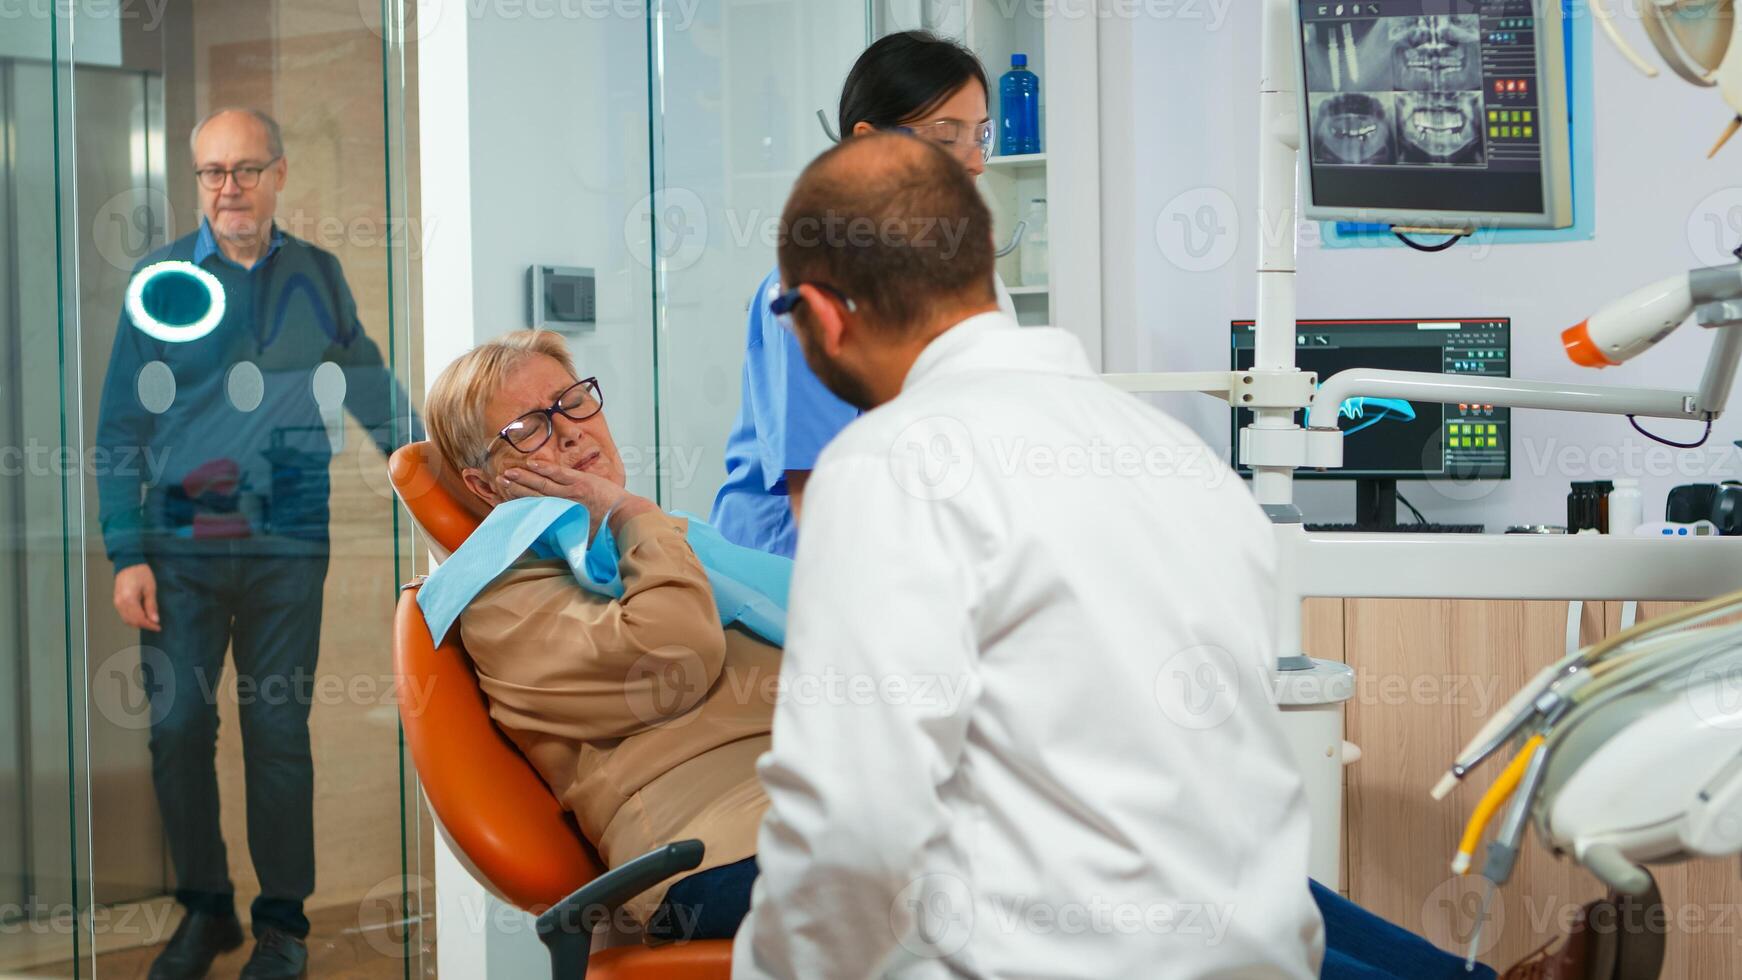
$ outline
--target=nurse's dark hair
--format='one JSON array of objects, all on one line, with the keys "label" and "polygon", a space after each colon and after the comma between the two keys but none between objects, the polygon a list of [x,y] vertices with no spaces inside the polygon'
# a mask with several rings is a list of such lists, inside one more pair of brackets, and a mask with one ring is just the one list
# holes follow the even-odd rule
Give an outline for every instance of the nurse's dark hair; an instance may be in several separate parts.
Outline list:
[{"label": "nurse's dark hair", "polygon": [[974,53],[959,44],[924,31],[907,31],[883,36],[867,48],[856,61],[843,85],[838,112],[839,133],[842,138],[850,136],[855,125],[862,120],[881,130],[922,118],[970,82],[976,82],[990,99],[987,74]]},{"label": "nurse's dark hair", "polygon": [[799,177],[784,209],[778,255],[782,283],[824,285],[853,300],[862,320],[873,329],[896,336],[928,326],[940,316],[992,305],[996,301],[990,212],[966,169],[937,145],[904,134],[876,133],[848,140],[820,155]]}]

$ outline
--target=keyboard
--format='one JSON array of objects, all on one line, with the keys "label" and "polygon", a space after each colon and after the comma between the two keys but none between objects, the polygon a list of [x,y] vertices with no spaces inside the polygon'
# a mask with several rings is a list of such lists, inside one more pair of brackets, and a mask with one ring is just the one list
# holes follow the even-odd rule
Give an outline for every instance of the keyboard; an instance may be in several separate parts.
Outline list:
[{"label": "keyboard", "polygon": [[1307,532],[1354,533],[1431,533],[1454,534],[1484,534],[1487,526],[1479,524],[1465,524],[1411,523],[1388,526],[1349,524],[1342,523],[1322,524],[1307,523],[1303,526]]}]

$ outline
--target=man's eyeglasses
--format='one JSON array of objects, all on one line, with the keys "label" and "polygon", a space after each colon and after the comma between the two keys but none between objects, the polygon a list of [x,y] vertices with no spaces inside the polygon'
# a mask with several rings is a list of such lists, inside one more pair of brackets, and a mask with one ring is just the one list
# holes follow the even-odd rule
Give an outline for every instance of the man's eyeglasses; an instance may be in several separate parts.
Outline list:
[{"label": "man's eyeglasses", "polygon": [[[531,454],[544,445],[554,432],[554,416],[560,414],[573,421],[580,422],[597,415],[603,408],[602,395],[597,378],[589,378],[578,382],[563,391],[549,407],[532,411],[519,416],[499,431],[498,438],[523,454]],[[494,440],[485,453],[486,458],[494,447]]]},{"label": "man's eyeglasses", "polygon": [[[791,314],[804,299],[801,291],[796,284],[793,288],[777,295],[770,303],[770,311],[775,314],[782,326],[790,332],[797,333]],[[848,312],[857,312],[857,305],[853,300],[836,288],[823,283],[808,283],[808,284],[837,298]]]},{"label": "man's eyeglasses", "polygon": [[965,158],[976,151],[982,163],[992,156],[994,131],[990,122],[973,125],[957,120],[947,119],[914,126],[897,126],[896,130],[936,143],[955,155]]},{"label": "man's eyeglasses", "polygon": [[232,168],[208,167],[197,169],[195,173],[202,187],[210,191],[222,190],[228,178],[233,177],[238,187],[243,190],[251,190],[258,186],[264,171],[272,167],[281,157],[275,157],[262,164],[256,165],[250,164]]}]

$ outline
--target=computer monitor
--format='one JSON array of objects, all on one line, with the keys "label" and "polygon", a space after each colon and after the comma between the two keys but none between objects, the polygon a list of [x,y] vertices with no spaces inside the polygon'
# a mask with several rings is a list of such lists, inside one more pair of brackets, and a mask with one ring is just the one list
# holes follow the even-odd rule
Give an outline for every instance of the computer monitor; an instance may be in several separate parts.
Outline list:
[{"label": "computer monitor", "polygon": [[[1344,434],[1344,466],[1334,470],[1297,470],[1298,479],[1358,480],[1358,524],[1395,524],[1396,480],[1455,479],[1507,479],[1510,475],[1510,409],[1482,404],[1436,404],[1381,398],[1353,398],[1341,405],[1337,421]],[[1501,316],[1449,319],[1322,319],[1297,321],[1297,366],[1317,375],[1321,384],[1332,375],[1353,367],[1497,377],[1510,377],[1510,319]],[[1232,322],[1232,370],[1248,370],[1254,366],[1254,322],[1240,319]],[[1233,413],[1233,442],[1237,459],[1240,429],[1252,423],[1251,411],[1236,408]],[[1237,467],[1243,476],[1251,473],[1242,461]]]},{"label": "computer monitor", "polygon": [[1554,0],[1298,0],[1301,157],[1306,219],[1456,229],[1565,228],[1572,223],[1570,132],[1561,2]]}]

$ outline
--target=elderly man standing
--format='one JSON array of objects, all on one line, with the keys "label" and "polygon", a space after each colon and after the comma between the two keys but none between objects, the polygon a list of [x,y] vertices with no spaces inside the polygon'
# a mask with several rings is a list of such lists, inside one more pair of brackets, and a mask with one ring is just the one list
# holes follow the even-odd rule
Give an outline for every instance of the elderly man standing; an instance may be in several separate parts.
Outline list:
[{"label": "elderly man standing", "polygon": [[777,313],[787,315],[815,375],[863,414],[828,445],[809,480],[798,544],[781,690],[814,693],[818,677],[837,678],[818,695],[779,699],[770,750],[758,769],[771,803],[759,839],[760,878],[735,947],[734,977],[1317,977],[1324,939],[1306,876],[1309,815],[1266,683],[1274,655],[1267,627],[1275,559],[1267,520],[1220,459],[1182,425],[1100,381],[1074,337],[1055,329],[1014,329],[994,302],[990,215],[964,171],[942,151],[904,135],[865,135],[824,154],[803,173],[785,209]]},{"label": "elderly man standing", "polygon": [[185,917],[149,972],[152,980],[204,977],[214,957],[243,942],[221,833],[214,756],[219,721],[215,693],[229,647],[237,670],[245,772],[248,845],[262,890],[250,909],[256,945],[241,976],[253,980],[305,976],[309,925],[302,904],[314,889],[313,775],[308,726],[328,559],[328,469],[348,410],[386,452],[418,433],[405,396],[361,325],[342,270],[334,255],[284,233],[273,220],[289,167],[278,124],[263,112],[226,108],[204,118],[190,136],[202,218],[198,229],[144,259],[134,277],[156,275],[170,262],[189,263],[210,276],[224,314],[208,331],[163,328],[146,304],[128,303],[121,316],[102,397],[96,442],[115,458],[152,458],[156,478],[147,484],[132,467],[99,475],[100,516],[107,552],[116,569],[114,604],[124,622],[141,630],[143,678],[150,701],[153,780]]}]

